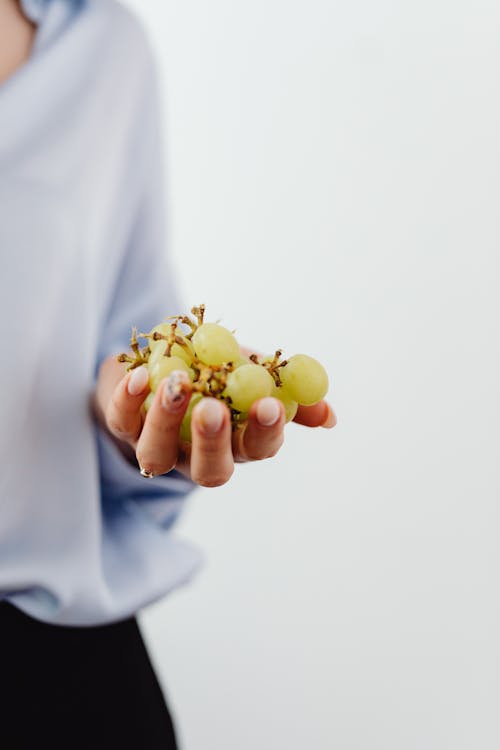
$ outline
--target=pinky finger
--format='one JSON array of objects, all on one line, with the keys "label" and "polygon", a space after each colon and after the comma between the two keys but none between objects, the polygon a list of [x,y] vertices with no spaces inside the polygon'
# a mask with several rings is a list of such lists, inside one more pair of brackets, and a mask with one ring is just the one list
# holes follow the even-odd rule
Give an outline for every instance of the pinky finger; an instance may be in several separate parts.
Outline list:
[{"label": "pinky finger", "polygon": [[303,406],[299,405],[297,413],[293,421],[299,424],[310,427],[316,427],[333,428],[337,423],[337,417],[331,406],[325,401],[321,401],[311,406]]}]

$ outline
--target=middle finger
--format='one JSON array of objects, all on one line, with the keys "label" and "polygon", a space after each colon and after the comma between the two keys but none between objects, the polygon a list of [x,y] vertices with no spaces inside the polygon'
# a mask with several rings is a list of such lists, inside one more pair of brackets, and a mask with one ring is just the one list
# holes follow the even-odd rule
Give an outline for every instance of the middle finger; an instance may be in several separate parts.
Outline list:
[{"label": "middle finger", "polygon": [[191,476],[194,481],[203,486],[210,487],[217,487],[227,482],[234,471],[231,443],[231,424],[229,408],[221,401],[212,397],[204,397],[193,410],[191,426],[192,436],[191,465]]},{"label": "middle finger", "polygon": [[191,385],[188,375],[181,371],[174,371],[160,385],[147,414],[144,425],[137,444],[136,451],[137,459],[142,471],[151,476],[167,473],[176,466],[178,451],[178,438],[181,423],[189,401],[191,390]]}]

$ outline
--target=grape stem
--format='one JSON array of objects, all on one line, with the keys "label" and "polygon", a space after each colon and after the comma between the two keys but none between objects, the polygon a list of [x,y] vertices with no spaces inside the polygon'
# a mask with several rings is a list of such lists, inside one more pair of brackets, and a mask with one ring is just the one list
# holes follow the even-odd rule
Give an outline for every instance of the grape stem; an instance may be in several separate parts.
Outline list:
[{"label": "grape stem", "polygon": [[154,341],[165,340],[167,344],[163,355],[170,357],[173,344],[177,344],[189,353],[191,352],[185,340],[188,336],[181,336],[176,334],[176,330],[178,323],[174,318],[174,322],[171,325],[171,330],[169,334],[163,334],[158,331],[154,331],[153,333],[142,333],[139,335],[148,339],[153,339]]},{"label": "grape stem", "polygon": [[182,335],[187,339],[191,339],[198,327],[188,316],[184,315],[178,315],[176,316],[168,316],[165,320],[172,320],[176,321],[176,324],[182,323],[190,328],[190,332]]},{"label": "grape stem", "polygon": [[150,350],[148,346],[141,349],[137,340],[137,328],[133,326],[130,342],[130,347],[134,355],[133,357],[126,353],[121,353],[117,358],[119,362],[129,362],[128,371],[146,364],[149,358]]},{"label": "grape stem", "polygon": [[205,311],[205,306],[206,305],[202,304],[198,307],[194,306],[191,310],[192,314],[196,316],[197,320],[198,326],[199,327],[203,324]]},{"label": "grape stem", "polygon": [[192,361],[191,366],[195,371],[196,375],[193,385],[193,390],[199,392],[216,397],[224,401],[225,399],[222,394],[226,387],[228,373],[234,370],[234,366],[231,362],[220,365],[207,365],[203,363],[195,356]]},{"label": "grape stem", "polygon": [[279,374],[279,369],[287,365],[289,361],[285,360],[280,361],[282,354],[282,350],[276,350],[273,359],[270,361],[266,360],[260,361],[258,354],[252,354],[248,357],[254,364],[258,364],[264,367],[272,377],[277,387],[281,387],[282,383]]}]

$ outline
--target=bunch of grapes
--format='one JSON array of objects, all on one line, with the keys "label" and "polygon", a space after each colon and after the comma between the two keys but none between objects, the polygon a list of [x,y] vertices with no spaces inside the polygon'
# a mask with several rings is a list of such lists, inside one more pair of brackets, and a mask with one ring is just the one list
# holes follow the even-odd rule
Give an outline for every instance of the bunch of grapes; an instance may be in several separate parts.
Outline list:
[{"label": "bunch of grapes", "polygon": [[150,391],[145,402],[146,411],[150,406],[154,395],[162,380],[175,371],[184,371],[192,382],[192,394],[180,429],[180,439],[191,441],[191,416],[194,406],[204,397],[215,397],[225,402],[230,409],[233,429],[246,420],[251,406],[256,400],[270,396],[277,398],[284,404],[287,423],[294,418],[299,405],[312,405],[321,400],[328,390],[328,376],[322,365],[316,360],[304,354],[298,354],[283,360],[280,349],[273,356],[244,355],[233,333],[218,323],[204,322],[205,305],[191,309],[193,317],[185,315],[171,316],[147,333],[141,333],[138,337],[147,339],[147,345],[141,348],[137,339],[138,333],[133,329],[131,341],[132,356],[124,353],[119,355],[119,361],[129,363],[128,370],[143,365],[148,368]]}]

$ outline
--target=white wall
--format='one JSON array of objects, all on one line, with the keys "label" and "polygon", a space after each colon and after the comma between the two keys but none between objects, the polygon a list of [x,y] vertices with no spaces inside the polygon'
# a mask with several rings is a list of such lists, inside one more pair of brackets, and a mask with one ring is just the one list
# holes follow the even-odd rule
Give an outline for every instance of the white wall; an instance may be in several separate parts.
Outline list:
[{"label": "white wall", "polygon": [[273,461],[240,467],[227,487],[195,493],[178,530],[204,548],[208,563],[194,584],[145,612],[142,619],[156,664],[176,713],[183,750],[463,750],[500,748],[499,607],[499,338],[498,334],[500,5],[492,0],[352,0],[174,1],[128,0],[148,26],[164,74],[171,249],[187,304],[207,303],[209,319],[221,318],[247,342],[268,351],[279,344],[289,353],[304,351],[320,358],[332,374],[331,400],[339,413],[339,426],[331,433],[290,426],[284,451]]}]

